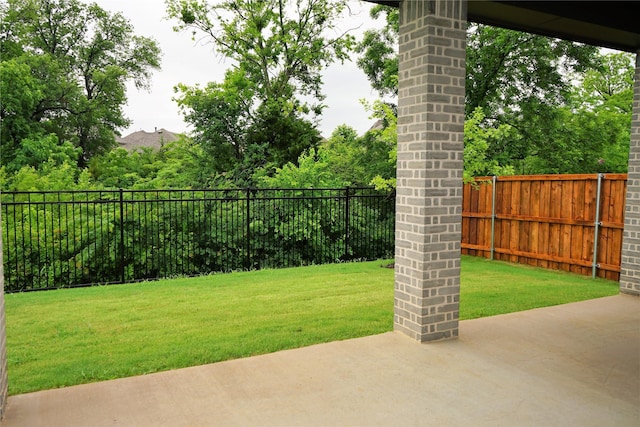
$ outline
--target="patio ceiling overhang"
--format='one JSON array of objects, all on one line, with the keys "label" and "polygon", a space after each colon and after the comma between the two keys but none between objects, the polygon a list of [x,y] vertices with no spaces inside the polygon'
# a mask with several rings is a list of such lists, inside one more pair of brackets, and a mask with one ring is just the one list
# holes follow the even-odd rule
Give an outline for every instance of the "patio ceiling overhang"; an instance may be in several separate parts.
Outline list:
[{"label": "patio ceiling overhang", "polygon": [[[467,4],[467,15],[469,21],[575,41],[634,53],[640,51],[640,2],[626,1],[499,1],[484,0],[469,0]],[[370,2],[397,7],[400,2],[396,0],[367,0]]]}]

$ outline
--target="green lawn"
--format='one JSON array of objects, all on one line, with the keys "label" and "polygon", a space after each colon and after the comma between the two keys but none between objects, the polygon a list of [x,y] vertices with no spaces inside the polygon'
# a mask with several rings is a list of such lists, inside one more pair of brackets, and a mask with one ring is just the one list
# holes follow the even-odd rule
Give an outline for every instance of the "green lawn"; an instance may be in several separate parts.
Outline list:
[{"label": "green lawn", "polygon": [[[215,275],[135,284],[5,295],[7,326],[9,393],[14,394],[154,372],[260,354],[296,347],[381,333],[392,330],[393,304],[393,269],[380,267],[389,262],[378,261]],[[618,292],[618,283],[468,257],[463,257],[460,318],[467,319],[612,295]]]}]

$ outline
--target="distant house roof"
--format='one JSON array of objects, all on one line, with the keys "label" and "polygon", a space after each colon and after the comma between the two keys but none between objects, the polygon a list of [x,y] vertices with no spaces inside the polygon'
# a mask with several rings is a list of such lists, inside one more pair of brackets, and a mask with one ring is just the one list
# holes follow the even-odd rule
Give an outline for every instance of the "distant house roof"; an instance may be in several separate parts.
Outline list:
[{"label": "distant house roof", "polygon": [[178,135],[163,128],[154,130],[153,132],[139,131],[132,133],[124,137],[116,137],[116,141],[120,147],[124,148],[129,151],[139,148],[146,147],[154,149],[160,149],[165,144],[174,141],[178,139]]}]

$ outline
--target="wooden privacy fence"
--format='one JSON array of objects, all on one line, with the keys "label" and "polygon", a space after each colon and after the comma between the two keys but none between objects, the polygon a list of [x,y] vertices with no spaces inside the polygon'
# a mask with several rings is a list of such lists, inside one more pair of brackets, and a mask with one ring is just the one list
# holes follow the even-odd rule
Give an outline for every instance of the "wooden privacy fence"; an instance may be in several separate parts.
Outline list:
[{"label": "wooden privacy fence", "polygon": [[590,174],[586,175],[548,175],[477,178],[476,184],[464,184],[462,223],[462,253],[477,256],[601,277],[619,281],[627,174]]}]

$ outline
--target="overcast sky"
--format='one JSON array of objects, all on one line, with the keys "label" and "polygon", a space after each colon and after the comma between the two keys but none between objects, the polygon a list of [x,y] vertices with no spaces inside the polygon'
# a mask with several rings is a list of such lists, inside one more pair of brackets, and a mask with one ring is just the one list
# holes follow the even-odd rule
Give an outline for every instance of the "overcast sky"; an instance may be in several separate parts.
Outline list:
[{"label": "overcast sky", "polygon": [[[123,137],[137,130],[153,131],[155,127],[180,133],[188,130],[172,97],[174,96],[173,87],[178,83],[206,85],[210,81],[222,81],[225,70],[231,65],[213,51],[212,45],[196,44],[188,33],[177,33],[172,30],[174,23],[166,19],[164,0],[94,0],[101,8],[114,12],[122,12],[131,22],[137,35],[152,37],[158,42],[162,52],[162,70],[155,72],[152,79],[150,92],[143,90],[139,91],[131,84],[128,90],[128,104],[125,108],[125,113],[132,121],[132,125],[122,131]],[[370,85],[363,72],[352,62],[334,65],[327,70],[324,79],[324,93],[328,96],[324,103],[328,106],[324,111],[320,125],[320,130],[324,136],[328,136],[339,124],[348,124],[362,134],[373,124],[358,100],[364,98],[371,101],[376,100],[376,94],[371,90]],[[360,28],[352,33],[358,37],[366,29],[376,25],[369,18],[370,3],[354,0],[349,3],[353,14],[340,23],[340,29]]]}]

